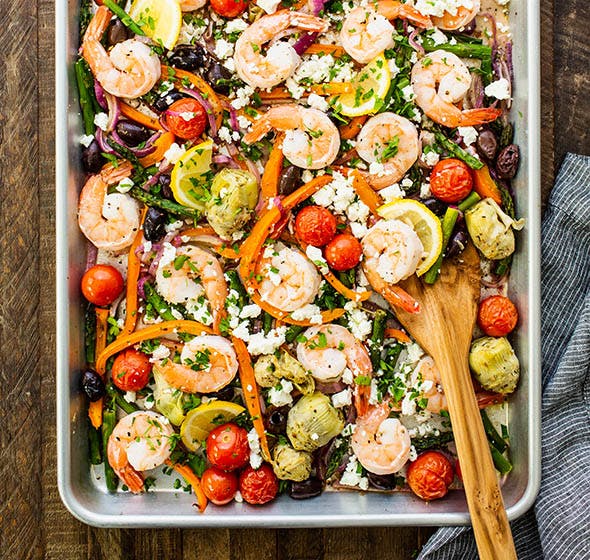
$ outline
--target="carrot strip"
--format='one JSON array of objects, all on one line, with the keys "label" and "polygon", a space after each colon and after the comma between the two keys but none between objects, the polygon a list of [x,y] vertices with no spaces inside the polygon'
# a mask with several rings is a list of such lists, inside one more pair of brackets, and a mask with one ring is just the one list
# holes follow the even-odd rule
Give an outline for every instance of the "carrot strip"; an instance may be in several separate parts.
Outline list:
[{"label": "carrot strip", "polygon": [[485,164],[480,170],[472,169],[474,180],[474,189],[482,198],[491,198],[499,205],[503,204],[500,190],[491,176],[489,169]]},{"label": "carrot strip", "polygon": [[271,456],[266,435],[260,403],[260,397],[251,361],[251,359],[244,341],[235,337],[231,337],[236,351],[239,367],[239,375],[245,403],[253,422],[254,427],[258,436],[263,457],[267,461],[271,461]]},{"label": "carrot strip", "polygon": [[351,118],[351,120],[346,124],[339,127],[339,130],[341,139],[346,140],[354,139],[358,134],[362,128],[362,127],[368,118],[366,115]]},{"label": "carrot strip", "polygon": [[279,133],[276,137],[261,179],[260,187],[262,196],[266,206],[266,201],[267,201],[277,196],[278,190],[278,184],[283,166],[284,157],[282,151],[282,146],[284,137],[284,133]]},{"label": "carrot strip", "polygon": [[184,478],[187,483],[191,485],[197,498],[198,506],[200,513],[204,512],[208,502],[206,495],[202,489],[200,479],[188,465],[184,465],[172,462],[170,459],[166,459],[166,464],[175,470]]},{"label": "carrot strip", "polygon": [[152,152],[139,160],[143,167],[148,167],[157,163],[163,159],[165,154],[175,140],[174,134],[170,132],[165,132],[155,140],[154,145],[156,149]]},{"label": "carrot strip", "polygon": [[147,210],[145,206],[141,213],[140,222],[140,227],[130,248],[128,255],[127,286],[126,287],[126,314],[124,326],[119,336],[130,334],[135,329],[137,318],[137,309],[138,297],[137,284],[141,267],[141,262],[137,254],[137,249],[142,242],[143,236],[142,226]]},{"label": "carrot strip", "polygon": [[339,57],[345,54],[345,50],[340,46],[315,43],[308,47],[308,49],[304,52],[307,54],[330,54],[336,57]]},{"label": "carrot strip", "polygon": [[378,216],[377,210],[383,203],[380,195],[374,191],[362,175],[361,173],[356,170],[353,173],[353,186],[362,202],[369,207],[369,208],[374,215]]},{"label": "carrot strip", "polygon": [[403,331],[398,329],[392,328],[387,328],[384,332],[385,338],[394,338],[401,342],[407,343],[411,342],[410,337]]},{"label": "carrot strip", "polygon": [[[109,309],[99,308],[95,308],[96,318],[96,331],[95,352],[95,356],[99,356],[103,351],[106,345],[108,319],[109,315]],[[103,414],[103,403],[104,399],[102,396],[99,400],[89,403],[88,414],[92,425],[96,430],[102,426]],[[105,377],[102,373],[100,377]]]},{"label": "carrot strip", "polygon": [[328,271],[322,272],[322,274],[325,280],[332,285],[333,288],[337,290],[340,294],[349,299],[358,303],[366,300],[370,298],[373,293],[369,290],[362,292],[358,292],[349,288],[342,283],[329,269]]},{"label": "carrot strip", "polygon": [[[286,87],[282,86],[278,86],[271,89],[271,91],[265,92],[260,92],[260,98],[263,102],[268,101],[292,99],[292,95]],[[309,94],[304,93],[303,96],[307,96]]]},{"label": "carrot strip", "polygon": [[158,119],[149,116],[143,113],[132,107],[124,102],[120,102],[120,108],[121,114],[126,117],[153,130],[164,130]]},{"label": "carrot strip", "polygon": [[96,363],[96,370],[100,375],[104,375],[107,360],[112,356],[129,347],[140,342],[177,332],[182,332],[197,335],[204,333],[210,334],[213,332],[210,328],[195,321],[185,320],[173,320],[158,323],[119,338],[105,348],[98,356]]},{"label": "carrot strip", "polygon": [[314,93],[318,95],[327,95],[342,94],[346,94],[354,92],[354,88],[352,84],[348,82],[329,82],[327,83],[312,85],[310,89]]}]

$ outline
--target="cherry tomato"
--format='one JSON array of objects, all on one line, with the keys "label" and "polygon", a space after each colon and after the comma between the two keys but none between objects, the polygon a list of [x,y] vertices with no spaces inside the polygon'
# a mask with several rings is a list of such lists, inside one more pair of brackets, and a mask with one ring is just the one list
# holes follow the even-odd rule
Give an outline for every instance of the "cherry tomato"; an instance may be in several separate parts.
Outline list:
[{"label": "cherry tomato", "polygon": [[442,453],[435,451],[427,451],[418,456],[416,460],[409,465],[406,476],[409,486],[416,495],[424,500],[429,501],[443,497],[448,493],[448,488],[453,481],[454,475],[452,466],[448,458]]},{"label": "cherry tomato", "polygon": [[489,336],[493,336],[500,337],[509,334],[516,326],[518,319],[518,313],[516,308],[512,301],[508,298],[500,295],[496,295],[487,298],[480,303],[478,313],[478,324],[483,331]]},{"label": "cherry tomato", "polygon": [[208,499],[213,503],[217,505],[223,505],[229,503],[234,497],[238,489],[238,478],[234,473],[224,471],[215,467],[212,467],[205,470],[201,479],[201,485],[204,492]]},{"label": "cherry tomato", "polygon": [[251,504],[264,504],[274,499],[278,493],[279,485],[278,480],[271,466],[267,464],[263,464],[260,468],[256,470],[249,466],[241,473],[239,480],[239,486],[240,492],[244,500]]},{"label": "cherry tomato", "polygon": [[473,178],[470,168],[462,161],[455,159],[446,159],[437,163],[431,173],[430,178],[430,185],[433,196],[446,203],[455,203],[464,199],[471,191],[473,187]]},{"label": "cherry tomato", "polygon": [[295,222],[295,232],[298,238],[305,243],[317,247],[324,246],[332,240],[336,234],[337,228],[337,224],[335,216],[328,209],[318,206],[307,206],[300,211],[297,216]]},{"label": "cherry tomato", "polygon": [[232,471],[243,467],[248,463],[250,451],[247,436],[247,431],[233,423],[228,423],[217,427],[211,431],[206,440],[206,450],[208,459],[212,465],[226,471]]},{"label": "cherry tomato", "polygon": [[207,123],[207,117],[206,112],[202,105],[196,100],[191,98],[184,98],[176,101],[166,110],[165,117],[166,124],[172,133],[178,137],[184,139],[192,139],[200,136],[205,130]]},{"label": "cherry tomato", "polygon": [[119,297],[123,290],[124,286],[124,281],[119,271],[111,265],[95,265],[85,272],[82,278],[81,285],[82,292],[85,298],[94,305],[101,306],[109,305]]},{"label": "cherry tomato", "polygon": [[353,235],[346,233],[337,235],[325,248],[324,256],[330,267],[338,271],[345,271],[355,267],[360,261],[362,253],[362,247],[359,241]]},{"label": "cherry tomato", "polygon": [[210,0],[210,5],[213,10],[222,17],[231,18],[235,17],[239,15],[244,12],[248,5],[248,2],[241,0]]},{"label": "cherry tomato", "polygon": [[124,391],[137,391],[142,389],[147,385],[151,371],[152,366],[147,355],[132,348],[128,348],[118,354],[114,361],[111,373],[113,383],[120,389]]}]

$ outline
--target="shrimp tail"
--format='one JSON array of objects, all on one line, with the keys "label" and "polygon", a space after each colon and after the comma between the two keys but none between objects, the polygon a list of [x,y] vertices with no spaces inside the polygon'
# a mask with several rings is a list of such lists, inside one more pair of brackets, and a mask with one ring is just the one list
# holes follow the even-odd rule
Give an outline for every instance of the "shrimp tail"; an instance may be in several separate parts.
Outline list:
[{"label": "shrimp tail", "polygon": [[144,492],[144,479],[140,472],[134,469],[131,465],[128,464],[123,467],[119,469],[115,469],[115,472],[118,476],[128,487],[132,493],[137,494]]},{"label": "shrimp tail", "polygon": [[354,401],[356,412],[358,417],[362,417],[366,415],[369,409],[370,386],[356,384],[354,390]]},{"label": "shrimp tail", "polygon": [[251,144],[259,140],[268,133],[272,129],[272,125],[270,121],[267,117],[263,116],[254,123],[251,129],[243,138],[244,143]]},{"label": "shrimp tail", "polygon": [[409,21],[419,27],[427,29],[431,28],[433,24],[432,23],[431,18],[422,14],[412,6],[396,1],[384,0],[380,2],[379,1],[377,10],[379,14],[390,20],[397,19],[404,19]]},{"label": "shrimp tail", "polygon": [[84,35],[83,42],[83,49],[84,47],[84,43],[90,40],[95,40],[99,41],[106,30],[113,15],[111,11],[105,6],[101,4],[98,8],[88,26]]},{"label": "shrimp tail", "polygon": [[474,126],[491,122],[495,120],[502,115],[503,111],[501,109],[491,108],[481,108],[477,109],[464,110],[461,114],[460,121],[456,126]]},{"label": "shrimp tail", "polygon": [[398,307],[409,313],[416,313],[420,312],[420,305],[418,301],[413,298],[413,297],[400,287],[396,285],[387,285],[381,290],[381,294],[392,307]]}]

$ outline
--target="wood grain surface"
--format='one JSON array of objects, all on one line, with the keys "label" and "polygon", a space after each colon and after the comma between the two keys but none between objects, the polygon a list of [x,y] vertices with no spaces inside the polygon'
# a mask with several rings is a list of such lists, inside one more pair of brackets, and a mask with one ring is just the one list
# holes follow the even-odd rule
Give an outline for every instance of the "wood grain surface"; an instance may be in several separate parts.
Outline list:
[{"label": "wood grain surface", "polygon": [[[433,530],[416,528],[316,530],[102,530],[90,528],[76,521],[61,504],[56,487],[54,352],[54,141],[54,69],[54,0],[0,0],[0,294],[0,476],[0,557],[7,560],[37,559],[74,560],[160,559],[167,560],[342,560],[371,559],[406,560],[412,558]],[[587,38],[587,23],[590,19],[590,2],[582,0],[542,0],[543,115],[542,131],[543,199],[548,197],[556,169],[567,151],[590,152],[588,133],[590,109],[590,44]]]}]

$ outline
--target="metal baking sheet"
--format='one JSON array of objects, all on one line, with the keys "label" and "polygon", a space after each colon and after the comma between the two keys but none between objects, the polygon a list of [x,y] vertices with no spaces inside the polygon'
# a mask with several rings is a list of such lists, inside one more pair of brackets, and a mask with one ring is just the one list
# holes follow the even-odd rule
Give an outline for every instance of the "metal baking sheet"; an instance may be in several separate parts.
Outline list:
[{"label": "metal baking sheet", "polygon": [[[193,509],[194,496],[168,488],[161,488],[143,495],[109,494],[91,470],[87,456],[86,403],[77,386],[80,369],[83,365],[83,319],[79,283],[85,264],[85,242],[77,227],[77,201],[81,180],[78,138],[82,131],[73,67],[78,47],[78,2],[74,0],[56,0],[56,254],[57,370],[56,374],[58,485],[63,502],[73,515],[87,524],[104,527],[287,527],[458,525],[470,523],[466,502],[462,491],[453,491],[443,500],[427,503],[406,492],[391,494],[344,492],[327,492],[312,500],[296,501],[284,496],[263,508],[235,503],[223,507],[209,506],[203,515]],[[511,399],[509,424],[514,468],[502,488],[509,519],[518,518],[533,505],[540,483],[540,403],[541,381],[540,346],[540,127],[539,3],[535,0],[512,0],[510,6],[514,45],[515,88],[512,116],[516,123],[516,141],[522,149],[522,162],[516,183],[518,215],[526,218],[527,226],[520,235],[509,290],[520,311],[521,323],[515,338],[515,348],[521,361],[522,375],[519,389]]]}]

